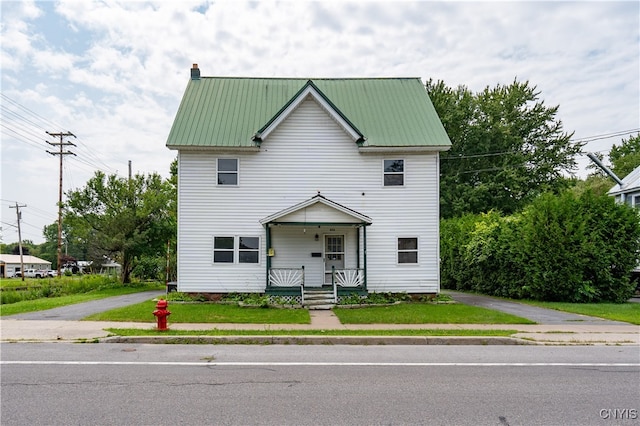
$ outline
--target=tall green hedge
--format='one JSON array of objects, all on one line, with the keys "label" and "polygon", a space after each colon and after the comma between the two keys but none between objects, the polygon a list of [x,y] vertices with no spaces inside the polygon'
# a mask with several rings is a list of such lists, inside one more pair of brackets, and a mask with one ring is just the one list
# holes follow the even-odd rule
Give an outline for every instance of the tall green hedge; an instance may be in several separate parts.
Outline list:
[{"label": "tall green hedge", "polygon": [[597,196],[588,191],[578,196],[568,191],[558,195],[546,194],[538,198],[521,213],[505,217],[495,212],[445,220],[441,221],[441,277],[442,287],[514,298],[528,298],[547,301],[588,302],[601,301],[624,302],[633,294],[634,286],[630,281],[630,273],[637,263],[640,249],[640,220],[636,211],[628,206],[616,204],[610,196]]}]

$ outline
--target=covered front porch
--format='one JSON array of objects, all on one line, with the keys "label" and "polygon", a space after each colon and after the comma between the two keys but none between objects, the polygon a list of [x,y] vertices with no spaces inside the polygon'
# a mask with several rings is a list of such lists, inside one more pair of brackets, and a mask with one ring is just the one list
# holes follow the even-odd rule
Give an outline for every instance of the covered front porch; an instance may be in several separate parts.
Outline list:
[{"label": "covered front porch", "polygon": [[300,298],[300,303],[306,305],[305,296],[323,294],[325,299],[330,296],[336,304],[340,296],[346,294],[367,294],[367,277],[366,236],[367,226],[371,224],[371,219],[366,216],[330,200],[318,194],[309,199],[261,220],[266,232],[266,294]]}]

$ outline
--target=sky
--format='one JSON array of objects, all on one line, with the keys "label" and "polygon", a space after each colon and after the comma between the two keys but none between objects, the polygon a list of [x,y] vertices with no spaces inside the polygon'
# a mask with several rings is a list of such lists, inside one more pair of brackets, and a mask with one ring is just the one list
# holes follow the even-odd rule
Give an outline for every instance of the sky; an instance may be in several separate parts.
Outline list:
[{"label": "sky", "polygon": [[[573,2],[347,1],[219,1],[44,1],[0,1],[1,145],[1,243],[18,242],[16,205],[20,206],[22,240],[43,243],[42,228],[57,221],[59,189],[59,157],[46,152],[59,150],[58,139],[46,133],[74,133],[63,139],[65,152],[73,152],[63,156],[63,191],[82,188],[96,171],[127,177],[131,163],[132,174],[158,173],[166,177],[176,153],[165,148],[167,137],[194,63],[198,63],[202,76],[283,77],[417,77],[442,81],[451,88],[463,85],[475,92],[518,80],[536,86],[546,106],[560,106],[556,118],[563,122],[565,132],[574,132],[574,140],[586,142],[584,151],[604,153],[640,130],[640,1]],[[578,157],[577,177],[586,177],[587,156]]]}]

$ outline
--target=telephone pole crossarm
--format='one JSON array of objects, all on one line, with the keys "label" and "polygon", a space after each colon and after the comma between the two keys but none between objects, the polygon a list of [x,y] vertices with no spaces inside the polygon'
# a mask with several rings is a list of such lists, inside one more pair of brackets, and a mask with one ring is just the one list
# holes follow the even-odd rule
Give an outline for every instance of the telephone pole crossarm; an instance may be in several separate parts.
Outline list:
[{"label": "telephone pole crossarm", "polygon": [[62,205],[63,183],[63,157],[66,155],[77,155],[70,151],[63,151],[63,147],[68,146],[76,146],[72,143],[63,141],[63,137],[76,137],[72,132],[63,132],[55,133],[46,131],[46,133],[51,136],[59,138],[59,142],[54,143],[50,142],[46,142],[50,145],[55,146],[59,146],[59,151],[55,152],[45,151],[54,156],[59,155],[59,164],[60,168],[59,175],[59,189],[58,212],[58,233],[57,256],[57,276],[60,277],[61,271],[62,228]]}]

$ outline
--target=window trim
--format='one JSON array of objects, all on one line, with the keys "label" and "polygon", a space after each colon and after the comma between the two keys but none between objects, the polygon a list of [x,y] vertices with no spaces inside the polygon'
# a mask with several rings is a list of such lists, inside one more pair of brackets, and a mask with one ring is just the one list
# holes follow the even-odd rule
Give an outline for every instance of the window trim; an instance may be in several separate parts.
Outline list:
[{"label": "window trim", "polygon": [[[420,238],[417,236],[398,236],[395,240],[396,260],[396,264],[401,266],[405,266],[420,265]],[[416,249],[407,249],[401,250],[399,246],[401,239],[414,239],[416,242]],[[416,262],[400,262],[400,253],[416,253]]]},{"label": "window trim", "polygon": [[[262,263],[261,259],[262,239],[260,236],[252,235],[214,235],[212,238],[212,265],[259,265]],[[216,249],[215,244],[216,238],[233,238],[233,249]],[[240,238],[257,238],[258,249],[240,249]],[[215,262],[215,252],[231,252],[233,255],[233,262]],[[257,253],[257,262],[240,262],[240,253],[248,253],[246,252]]]},{"label": "window trim", "polygon": [[[403,158],[382,158],[382,186],[385,188],[390,187],[388,188],[399,187],[406,187],[406,160]],[[402,172],[387,172],[385,169],[385,161],[402,161]],[[402,185],[386,185],[385,178],[387,175],[392,176],[398,175],[402,176]]]},{"label": "window trim", "polygon": [[[216,186],[225,187],[236,187],[240,185],[240,162],[239,158],[235,157],[217,157],[216,160]],[[220,171],[220,160],[234,160],[236,163],[236,171]],[[236,177],[236,184],[228,184],[220,183],[219,176],[222,173],[231,174],[235,173]]]}]

